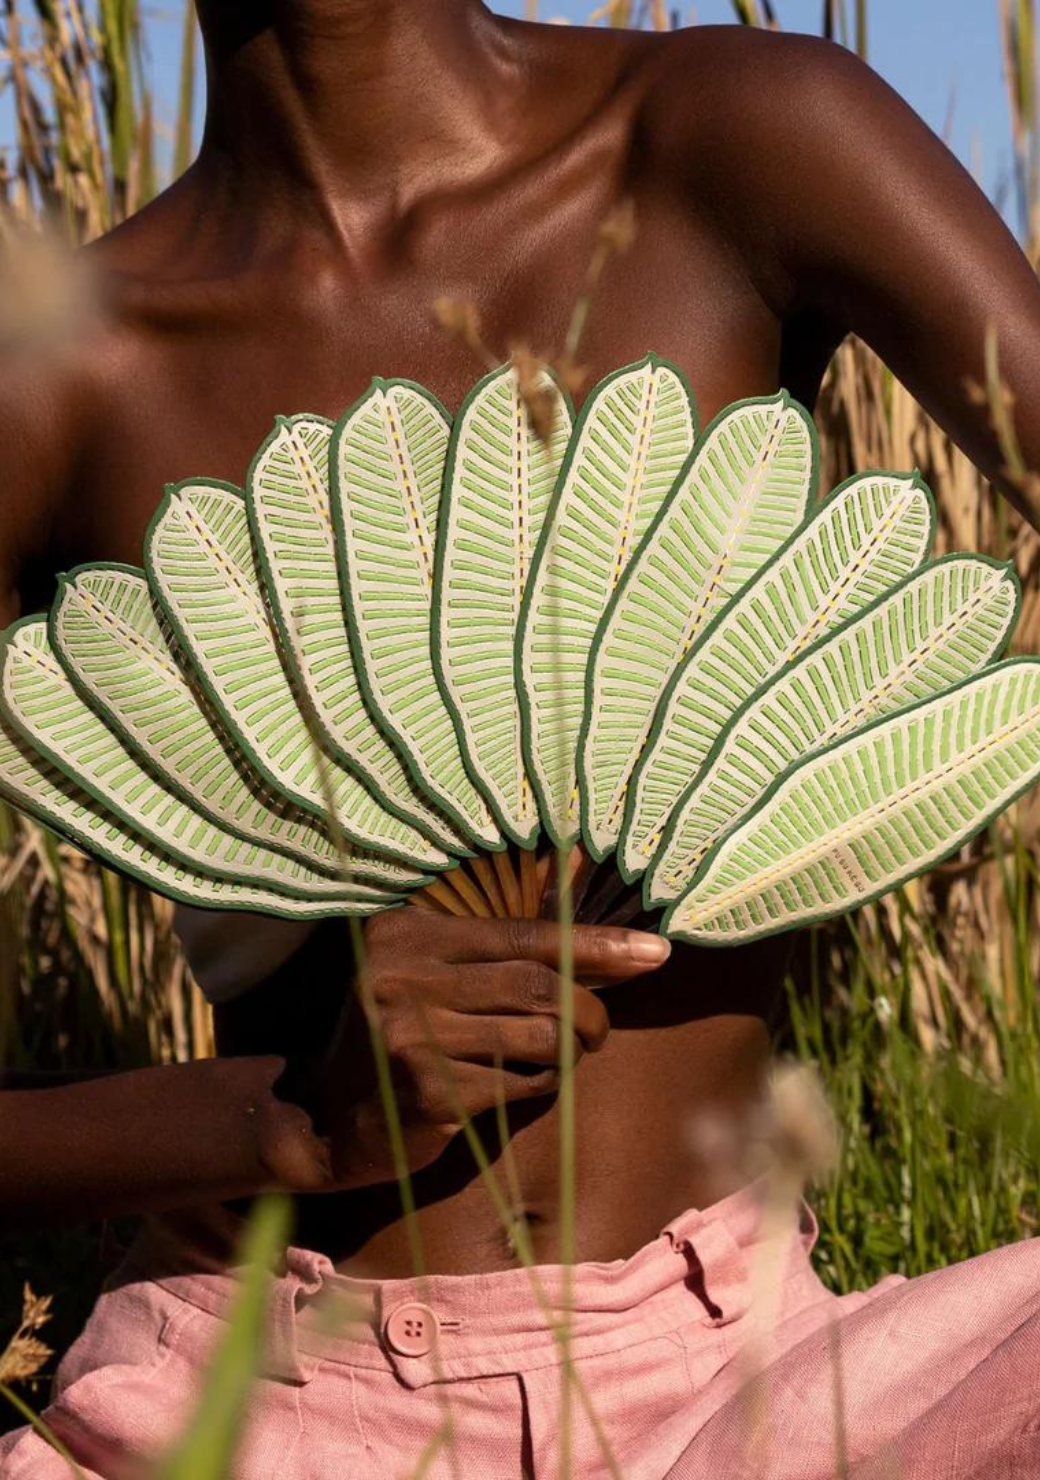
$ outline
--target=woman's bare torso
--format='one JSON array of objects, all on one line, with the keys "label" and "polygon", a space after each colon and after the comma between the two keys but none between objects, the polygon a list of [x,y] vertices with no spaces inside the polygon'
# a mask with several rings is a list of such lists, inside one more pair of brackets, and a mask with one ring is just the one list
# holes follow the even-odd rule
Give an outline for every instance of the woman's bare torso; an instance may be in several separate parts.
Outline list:
[{"label": "woman's bare torso", "polygon": [[[651,349],[682,366],[695,388],[702,426],[726,402],[784,386],[811,405],[835,336],[817,321],[781,320],[756,249],[745,253],[719,199],[700,202],[696,87],[678,109],[690,170],[675,168],[677,141],[665,137],[661,88],[674,87],[678,40],[531,28],[532,102],[539,122],[476,181],[441,180],[392,211],[385,200],[347,202],[339,248],[311,218],[256,213],[227,174],[198,168],[154,206],[90,251],[105,303],[102,322],[65,370],[64,416],[79,451],[47,547],[30,567],[23,595],[26,610],[47,602],[52,571],[92,558],[140,562],[143,534],[165,484],[198,473],[238,482],[275,414],[307,410],[335,417],[364,390],[373,374],[407,376],[428,385],[452,411],[483,367],[433,320],[430,304],[440,294],[474,301],[480,311],[484,339],[501,358],[518,341],[545,355],[559,352],[601,220],[620,195],[632,195],[638,228],[631,250],[611,260],[597,289],[578,359],[589,370],[586,385]],[[676,951],[665,970],[606,996],[613,1028],[604,1052],[583,1061],[577,1074],[578,1258],[606,1261],[630,1253],[684,1207],[708,1202],[726,1188],[693,1131],[698,1116],[710,1111],[741,1112],[759,1090],[767,1052],[766,1020],[781,980],[786,948],[770,943],[741,952]],[[217,1012],[220,1052],[280,1052],[320,1041],[350,980],[346,930],[327,924],[268,981]],[[515,1257],[461,1142],[416,1179],[428,1268],[459,1273],[508,1267]],[[308,1200],[297,1233],[356,1273],[392,1278],[411,1270],[395,1186]],[[540,1105],[538,1114],[516,1115],[512,1150],[538,1259],[556,1257],[558,1115]],[[198,932],[226,961],[250,940],[256,922],[228,917]],[[682,44],[697,62],[690,78],[712,76],[711,47],[732,45],[708,32]],[[199,923],[182,911],[180,924],[189,943]]]}]

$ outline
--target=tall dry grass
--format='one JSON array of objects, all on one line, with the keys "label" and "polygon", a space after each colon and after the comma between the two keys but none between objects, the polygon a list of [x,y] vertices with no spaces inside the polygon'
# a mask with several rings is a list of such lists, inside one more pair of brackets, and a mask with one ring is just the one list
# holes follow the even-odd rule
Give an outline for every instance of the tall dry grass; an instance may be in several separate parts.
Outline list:
[{"label": "tall dry grass", "polygon": [[[65,1067],[147,1063],[211,1051],[212,1034],[205,1005],[190,984],[171,929],[172,905],[89,863],[84,857],[0,805],[0,1051],[8,1067]],[[47,298],[60,292],[61,259],[36,231],[46,228],[51,238],[74,246],[98,236],[146,203],[157,190],[156,109],[145,64],[144,22],[137,0],[8,0],[0,14],[0,49],[15,132],[14,150],[0,156],[0,327],[24,326],[27,283],[37,294],[30,311],[42,315]],[[180,91],[172,133],[174,169],[180,172],[189,163],[196,56],[194,8],[184,6]]]}]

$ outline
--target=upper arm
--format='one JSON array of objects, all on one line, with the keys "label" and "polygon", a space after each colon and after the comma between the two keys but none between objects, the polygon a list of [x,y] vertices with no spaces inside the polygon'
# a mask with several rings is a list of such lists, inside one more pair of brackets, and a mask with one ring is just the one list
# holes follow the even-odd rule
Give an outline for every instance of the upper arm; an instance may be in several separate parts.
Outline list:
[{"label": "upper arm", "polygon": [[[769,256],[786,313],[808,308],[823,314],[838,332],[854,331],[865,340],[970,457],[1040,525],[1040,499],[1008,477],[987,406],[972,396],[969,386],[984,384],[986,331],[995,333],[1001,375],[1015,398],[1015,429],[1027,467],[1040,471],[1040,282],[1010,231],[961,164],[892,89],[847,51],[809,38],[790,38],[796,45],[775,48],[771,82],[748,113],[757,119],[758,156],[752,188],[741,195],[752,207],[762,250]],[[749,138],[743,138],[745,158],[752,160]]]},{"label": "upper arm", "polygon": [[75,432],[71,421],[64,377],[53,364],[27,361],[22,355],[0,357],[0,595],[0,628],[15,618],[23,608],[27,579],[33,568],[45,562],[54,542],[55,527],[75,459]]}]

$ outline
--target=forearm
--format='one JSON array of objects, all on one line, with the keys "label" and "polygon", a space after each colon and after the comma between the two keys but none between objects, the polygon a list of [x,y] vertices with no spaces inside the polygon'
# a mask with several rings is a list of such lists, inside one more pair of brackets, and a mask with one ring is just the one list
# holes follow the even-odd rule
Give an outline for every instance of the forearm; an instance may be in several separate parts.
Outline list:
[{"label": "forearm", "polygon": [[209,1060],[118,1073],[54,1088],[0,1090],[0,1217],[6,1224],[89,1219],[172,1208],[253,1195],[274,1188],[302,1191],[324,1191],[329,1181],[328,1152],[303,1110],[274,1096],[273,1088],[285,1065],[279,1057],[267,1056]]}]

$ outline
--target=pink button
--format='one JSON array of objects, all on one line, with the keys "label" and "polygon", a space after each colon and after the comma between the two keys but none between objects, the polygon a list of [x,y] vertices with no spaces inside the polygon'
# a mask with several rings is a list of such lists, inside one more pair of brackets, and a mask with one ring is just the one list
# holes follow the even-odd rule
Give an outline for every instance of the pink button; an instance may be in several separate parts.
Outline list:
[{"label": "pink button", "polygon": [[409,1302],[399,1306],[392,1311],[384,1323],[384,1336],[387,1344],[395,1352],[403,1356],[420,1357],[429,1353],[436,1341],[439,1325],[437,1317],[429,1307],[421,1303]]}]

